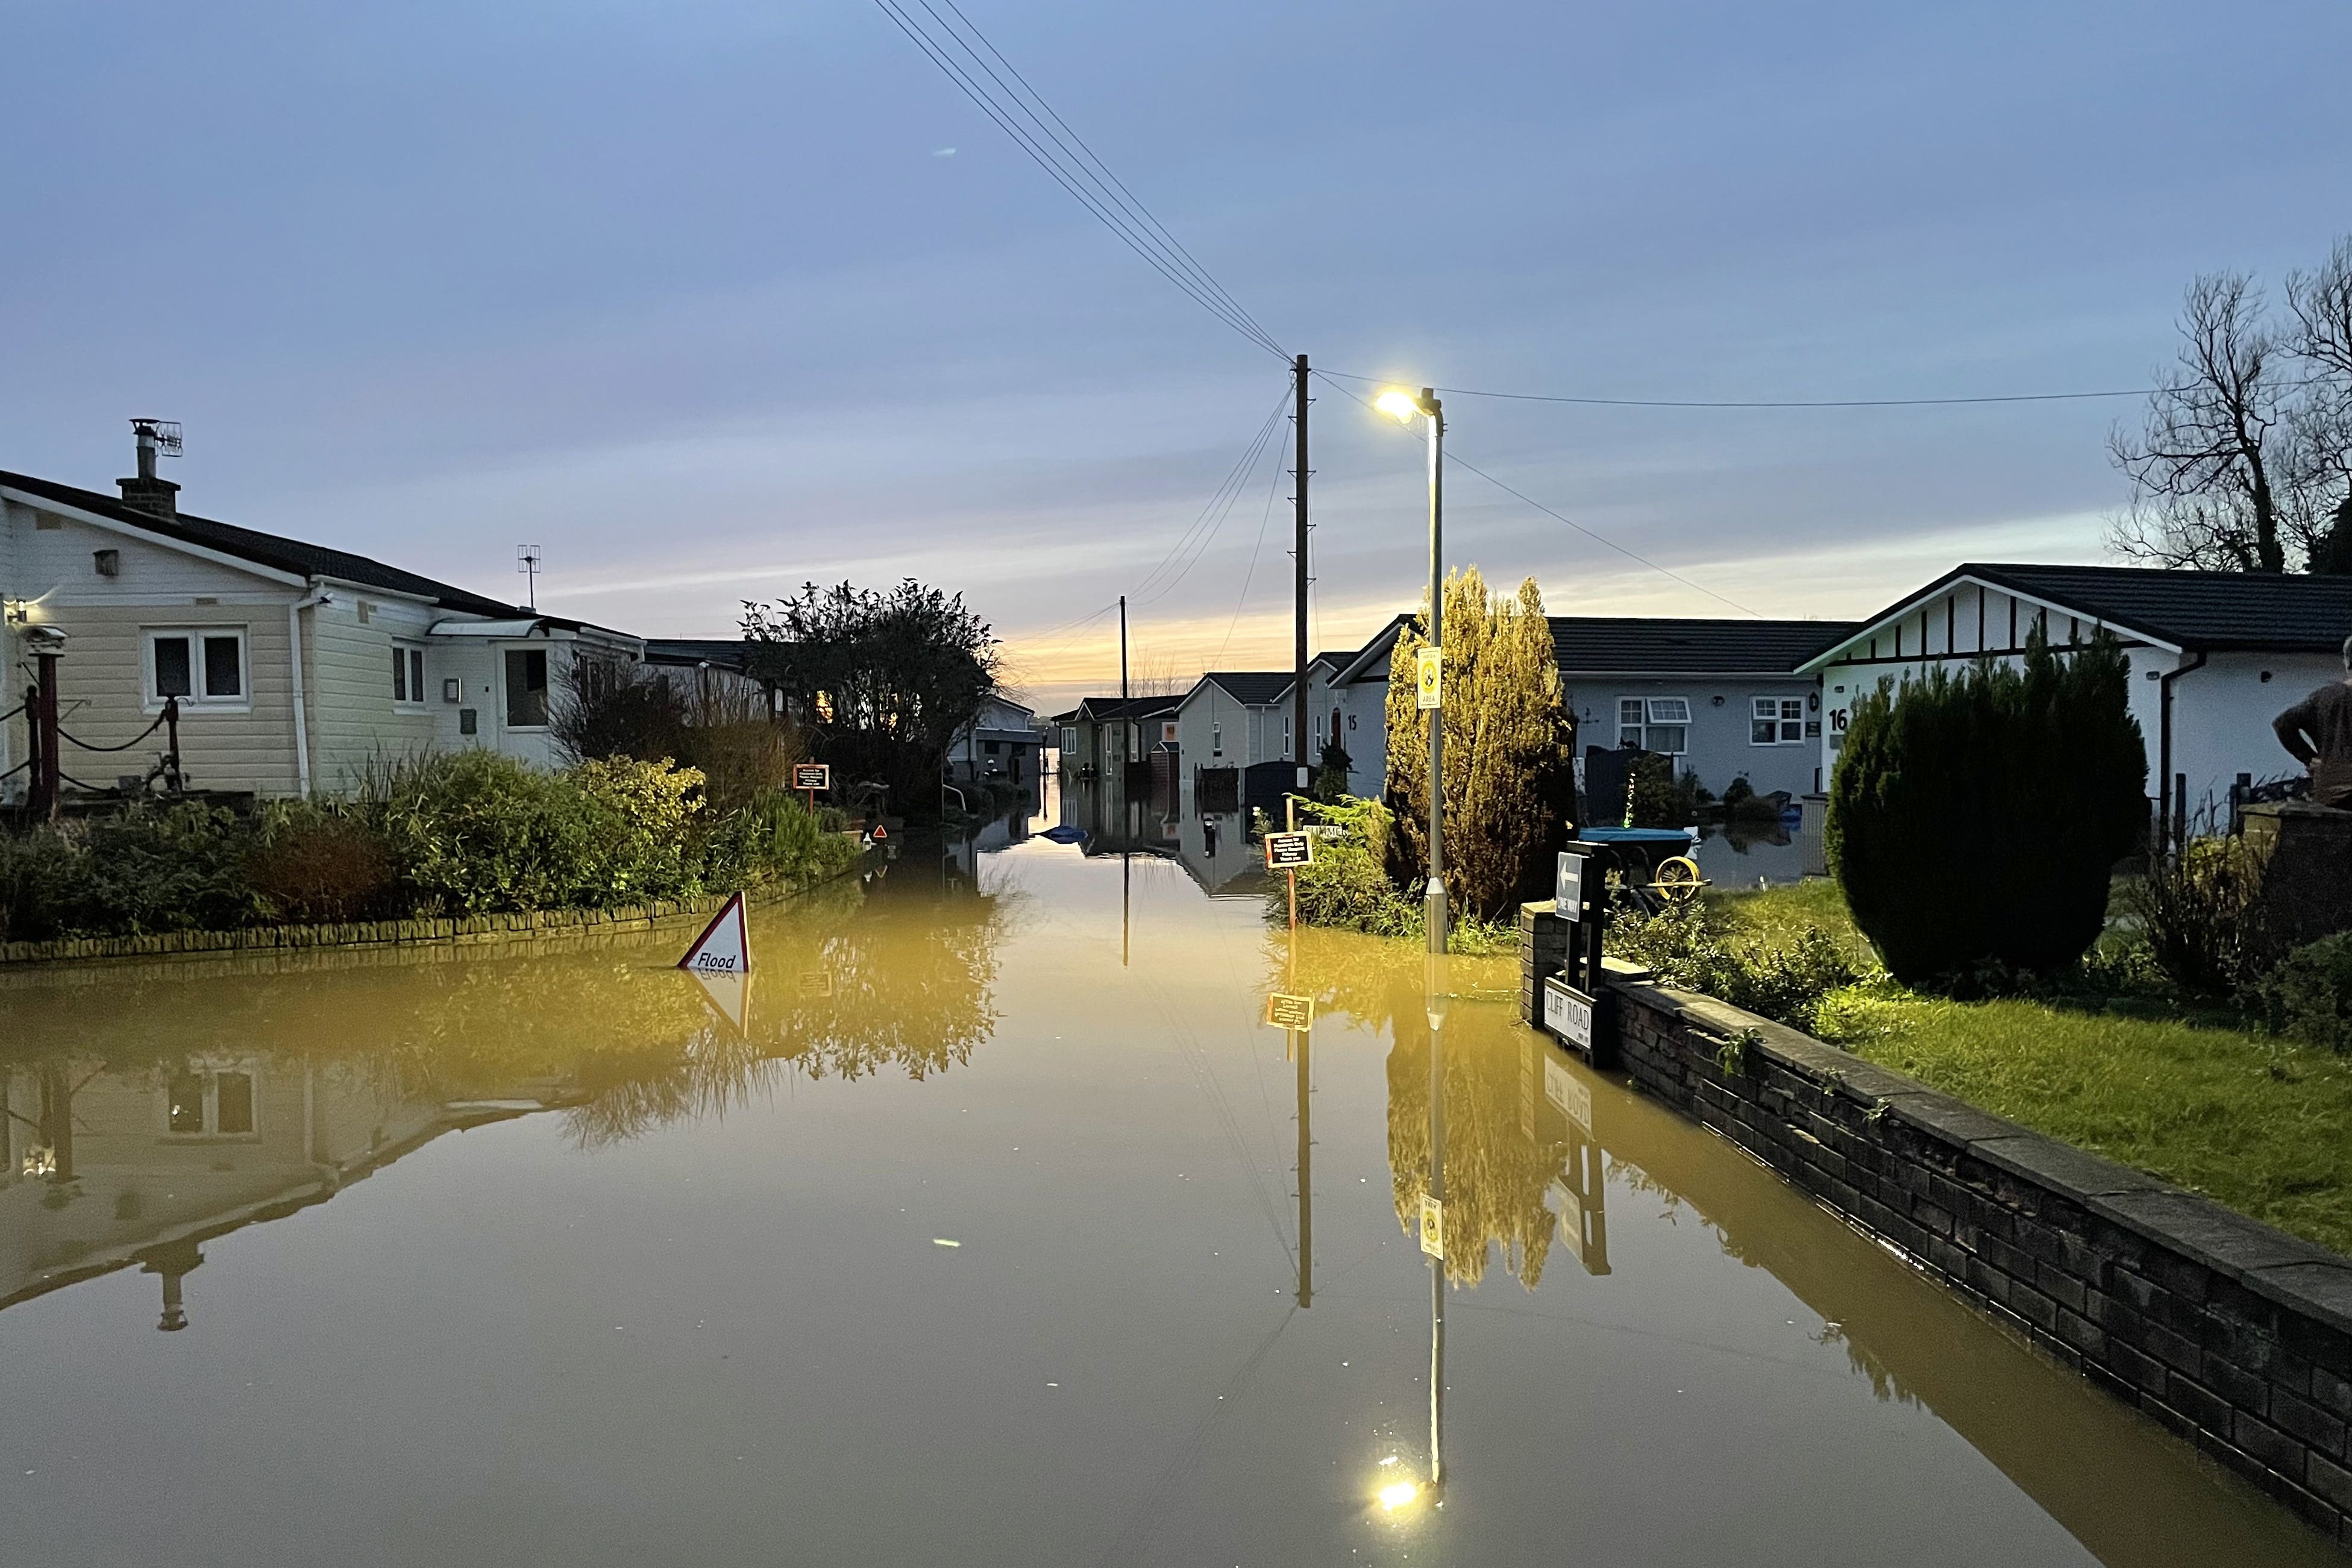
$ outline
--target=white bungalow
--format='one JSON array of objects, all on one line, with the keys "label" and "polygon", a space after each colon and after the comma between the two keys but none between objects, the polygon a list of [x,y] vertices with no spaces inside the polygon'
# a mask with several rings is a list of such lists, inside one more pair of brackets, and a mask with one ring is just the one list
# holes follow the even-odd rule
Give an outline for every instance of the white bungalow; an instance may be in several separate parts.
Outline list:
[{"label": "white bungalow", "polygon": [[[489,747],[541,766],[555,761],[549,728],[551,700],[580,650],[635,660],[644,651],[639,638],[481,596],[359,555],[179,512],[173,484],[154,478],[152,438],[142,432],[139,477],[121,480],[120,498],[0,470],[0,669],[23,669],[33,640],[63,645],[59,662],[60,728],[76,742],[61,747],[62,772],[101,788],[147,770],[164,748],[162,731],[142,738],[175,698],[184,776],[191,788],[280,796],[345,789],[372,760],[432,748]],[[22,798],[32,737],[21,713],[0,727],[0,799]],[[16,708],[25,693],[13,679],[0,711]]]},{"label": "white bungalow", "polygon": [[1874,616],[1802,667],[1822,679],[1825,713],[1821,756],[1824,777],[1832,769],[1855,701],[1883,683],[1918,678],[1929,667],[1958,670],[1982,657],[2016,659],[2037,625],[2054,647],[2080,647],[2104,626],[2119,638],[2131,664],[2131,707],[2146,738],[2150,800],[2162,830],[2225,806],[2232,783],[2268,779],[2300,771],[2272,733],[2271,720],[2316,687],[2344,678],[2340,648],[2352,629],[2352,577],[2198,572],[2106,566],[1966,563]]}]

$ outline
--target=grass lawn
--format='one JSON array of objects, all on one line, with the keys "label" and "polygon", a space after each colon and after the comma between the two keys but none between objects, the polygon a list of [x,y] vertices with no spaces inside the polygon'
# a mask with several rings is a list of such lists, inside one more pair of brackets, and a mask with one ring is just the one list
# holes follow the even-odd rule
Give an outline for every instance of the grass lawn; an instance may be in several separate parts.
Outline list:
[{"label": "grass lawn", "polygon": [[[2214,1016],[2189,1017],[2145,996],[2108,1003],[2011,1000],[1961,1003],[1884,984],[1834,993],[1821,1004],[1818,1032],[1847,1049],[2028,1127],[2208,1194],[2238,1211],[2341,1252],[2352,1253],[2352,1058],[2231,1026]],[[1769,941],[1812,923],[1866,952],[1833,882],[1817,879],[1795,887],[1723,896],[1726,913]]]}]

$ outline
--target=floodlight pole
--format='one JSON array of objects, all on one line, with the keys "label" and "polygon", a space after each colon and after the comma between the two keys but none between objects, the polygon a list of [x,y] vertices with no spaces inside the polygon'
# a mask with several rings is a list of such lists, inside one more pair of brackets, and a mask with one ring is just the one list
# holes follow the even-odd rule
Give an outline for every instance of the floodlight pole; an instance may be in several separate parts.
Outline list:
[{"label": "floodlight pole", "polygon": [[[1429,953],[1442,954],[1446,951],[1447,910],[1444,886],[1443,819],[1443,706],[1429,710],[1429,874],[1424,901],[1424,921]],[[1428,427],[1429,551],[1430,562],[1428,644],[1443,655],[1443,552],[1442,545],[1444,420],[1441,403],[1431,388],[1423,387],[1419,399]],[[1441,679],[1440,702],[1444,695]]]}]

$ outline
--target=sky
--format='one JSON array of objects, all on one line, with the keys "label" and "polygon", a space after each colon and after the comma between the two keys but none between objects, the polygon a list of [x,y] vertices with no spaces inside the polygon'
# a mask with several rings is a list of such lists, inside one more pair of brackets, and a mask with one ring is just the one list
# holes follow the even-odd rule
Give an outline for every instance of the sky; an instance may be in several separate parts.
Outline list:
[{"label": "sky", "polygon": [[[1131,594],[1132,668],[1164,679],[1290,662],[1289,477],[1270,453],[1164,569],[1286,390],[1287,365],[1208,315],[1118,243],[954,89],[871,0],[79,5],[0,0],[0,55],[11,62],[0,153],[0,467],[102,489],[129,468],[131,416],[183,420],[188,452],[165,467],[187,510],[361,551],[486,593],[520,596],[516,546],[543,546],[542,607],[648,636],[730,636],[742,605],[814,582],[921,580],[962,593],[1003,638],[1008,679],[1046,709],[1118,683],[1116,595]],[[2180,290],[2200,270],[2308,268],[2352,225],[2352,9],[2332,0],[2105,4],[1314,4],[1162,7],[967,0],[965,13],[1283,347],[1335,374],[1487,391],[1669,400],[1956,396],[2141,387],[2170,353]],[[2094,560],[2126,490],[2105,446],[2134,399],[1933,408],[1734,411],[1584,407],[1450,395],[1451,449],[1551,510],[1456,469],[1447,484],[1447,554],[1503,587],[1533,574],[1552,613],[1857,617],[1963,560]],[[1315,646],[1351,647],[1420,596],[1427,556],[1420,440],[1320,381],[1311,418]]]}]

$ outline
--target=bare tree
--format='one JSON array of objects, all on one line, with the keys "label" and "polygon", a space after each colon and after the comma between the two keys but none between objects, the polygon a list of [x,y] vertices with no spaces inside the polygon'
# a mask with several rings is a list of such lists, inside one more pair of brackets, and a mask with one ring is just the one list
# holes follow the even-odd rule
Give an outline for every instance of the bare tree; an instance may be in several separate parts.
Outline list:
[{"label": "bare tree", "polygon": [[2282,384],[2292,351],[2264,317],[2263,295],[2246,274],[2201,275],[2189,287],[2179,324],[2183,341],[2176,365],[2158,373],[2142,430],[2135,435],[2118,426],[2109,437],[2114,462],[2134,481],[2133,508],[2111,532],[2111,545],[2122,554],[2164,565],[2219,570],[2281,572],[2287,566],[2275,487],[2278,468],[2289,463]]},{"label": "bare tree", "polygon": [[2313,272],[2289,272],[2286,280],[2287,302],[2295,321],[2292,346],[2306,374],[2305,393],[2291,419],[2296,464],[2294,488],[2311,516],[2311,571],[2352,574],[2352,236],[2338,239],[2326,262]]}]

